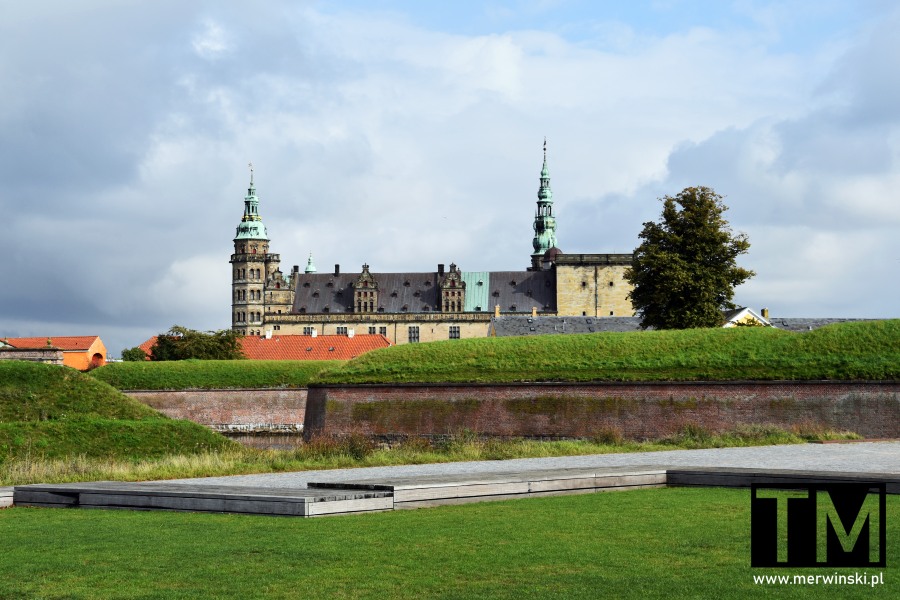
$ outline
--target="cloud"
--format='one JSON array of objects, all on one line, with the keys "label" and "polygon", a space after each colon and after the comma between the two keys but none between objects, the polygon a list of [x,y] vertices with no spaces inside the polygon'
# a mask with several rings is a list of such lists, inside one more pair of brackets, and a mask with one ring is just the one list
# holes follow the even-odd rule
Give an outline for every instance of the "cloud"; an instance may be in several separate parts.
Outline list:
[{"label": "cloud", "polygon": [[615,18],[582,5],[537,3],[528,11],[505,12],[503,3],[481,24],[470,15],[430,13],[417,3],[387,11],[269,1],[249,12],[238,2],[94,3],[52,10],[16,8],[0,26],[0,78],[9,92],[0,96],[0,202],[15,224],[4,232],[4,245],[12,250],[15,285],[0,287],[0,333],[57,334],[62,324],[95,324],[112,348],[129,347],[175,323],[206,330],[229,326],[231,238],[243,208],[248,162],[254,161],[262,214],[285,272],[312,253],[321,271],[341,262],[346,271],[368,261],[374,270],[427,270],[452,261],[471,270],[524,268],[528,263],[543,136],[549,137],[550,165],[562,249],[577,252],[633,250],[642,222],[659,217],[658,197],[701,182],[725,194],[732,225],[751,234],[750,266],[760,274],[738,292],[750,303],[789,307],[798,316],[890,316],[896,270],[898,140],[897,13],[890,5],[873,6],[874,21],[854,3],[817,4],[812,17],[768,3],[690,13],[684,6],[621,9]]},{"label": "cloud", "polygon": [[204,24],[204,29],[192,38],[192,46],[195,52],[202,58],[210,60],[218,58],[230,51],[231,47],[227,34],[223,28],[217,23],[208,19]]}]

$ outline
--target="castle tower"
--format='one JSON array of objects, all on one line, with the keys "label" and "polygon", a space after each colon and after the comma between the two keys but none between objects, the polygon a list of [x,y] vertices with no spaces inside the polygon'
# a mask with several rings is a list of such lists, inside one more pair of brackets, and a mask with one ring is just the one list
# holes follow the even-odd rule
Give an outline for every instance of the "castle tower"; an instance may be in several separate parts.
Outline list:
[{"label": "castle tower", "polygon": [[539,185],[537,207],[533,227],[535,234],[533,241],[533,247],[534,251],[531,255],[531,266],[529,270],[540,270],[542,266],[542,261],[546,252],[557,246],[556,233],[556,223],[552,210],[553,206],[549,172],[547,161],[547,143],[545,137],[543,149],[544,156]]},{"label": "castle tower", "polygon": [[253,167],[250,163],[250,184],[244,200],[244,212],[234,237],[234,252],[231,256],[232,272],[232,329],[244,335],[262,335],[267,312],[288,312],[293,301],[292,286],[280,271],[280,256],[269,252],[269,239],[266,228],[259,214],[259,203],[253,178]]}]

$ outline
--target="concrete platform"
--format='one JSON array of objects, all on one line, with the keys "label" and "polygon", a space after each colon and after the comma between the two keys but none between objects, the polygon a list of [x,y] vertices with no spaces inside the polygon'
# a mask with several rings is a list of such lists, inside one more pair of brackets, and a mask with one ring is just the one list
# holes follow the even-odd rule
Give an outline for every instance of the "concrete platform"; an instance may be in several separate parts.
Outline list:
[{"label": "concrete platform", "polygon": [[666,469],[652,466],[648,467],[611,467],[600,470],[594,469],[572,469],[534,470],[466,476],[454,475],[439,475],[355,480],[335,482],[308,482],[311,489],[376,490],[390,491],[393,495],[395,509],[424,507],[440,505],[550,495],[624,490],[651,487],[664,487],[666,483]]},{"label": "concrete platform", "polygon": [[386,510],[393,509],[392,493],[388,491],[363,490],[287,489],[171,484],[153,482],[141,483],[117,482],[95,482],[91,483],[47,484],[16,486],[14,493],[15,506],[27,506],[73,508],[98,508],[216,512],[295,516],[306,517]]},{"label": "concrete platform", "polygon": [[0,487],[0,508],[8,507],[13,505],[14,487]]},{"label": "concrete platform", "polygon": [[[800,486],[815,483],[842,482],[884,482],[887,493],[900,494],[900,443],[877,442],[834,445],[793,445],[718,449],[665,451],[640,454],[619,454],[451,463],[244,475],[141,483],[105,482],[15,487],[12,497],[16,505],[219,512],[302,516],[344,514],[527,497],[672,486],[748,487],[754,483],[792,483]],[[0,503],[5,498],[0,488]]]},{"label": "concrete platform", "polygon": [[667,486],[749,487],[753,484],[795,484],[799,486],[816,483],[885,483],[887,494],[900,494],[900,474],[884,473],[858,473],[804,470],[737,468],[673,468],[667,470]]}]

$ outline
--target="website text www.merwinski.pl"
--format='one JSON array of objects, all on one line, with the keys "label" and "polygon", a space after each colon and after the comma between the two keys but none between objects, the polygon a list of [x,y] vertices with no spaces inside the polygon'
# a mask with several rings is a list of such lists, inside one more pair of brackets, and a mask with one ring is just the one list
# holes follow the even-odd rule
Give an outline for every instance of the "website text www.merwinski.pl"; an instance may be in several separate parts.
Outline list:
[{"label": "website text www.merwinski.pl", "polygon": [[821,574],[767,575],[753,575],[753,583],[759,585],[818,585],[835,586],[858,585],[868,586],[873,588],[884,585],[884,572],[871,573],[865,572],[857,572],[849,574],[840,574],[836,572],[826,575]]}]

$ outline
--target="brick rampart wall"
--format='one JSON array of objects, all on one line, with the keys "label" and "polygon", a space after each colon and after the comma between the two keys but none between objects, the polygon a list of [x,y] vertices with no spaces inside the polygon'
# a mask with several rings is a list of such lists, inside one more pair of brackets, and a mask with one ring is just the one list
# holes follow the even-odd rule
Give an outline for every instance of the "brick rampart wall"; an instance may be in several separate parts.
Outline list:
[{"label": "brick rampart wall", "polygon": [[307,389],[229,389],[225,390],[151,391],[125,391],[127,395],[146,404],[172,418],[187,419],[223,432],[297,432],[302,430],[307,396]]},{"label": "brick rampart wall", "polygon": [[715,433],[746,424],[769,424],[784,428],[799,427],[854,431],[868,438],[900,438],[900,381],[878,382],[785,382],[620,383],[471,385],[405,385],[313,386],[309,387],[304,437],[358,433],[377,436],[438,435],[468,430],[486,435],[540,437],[587,437],[616,430],[629,439],[657,438],[676,433],[687,425],[698,425]]}]

